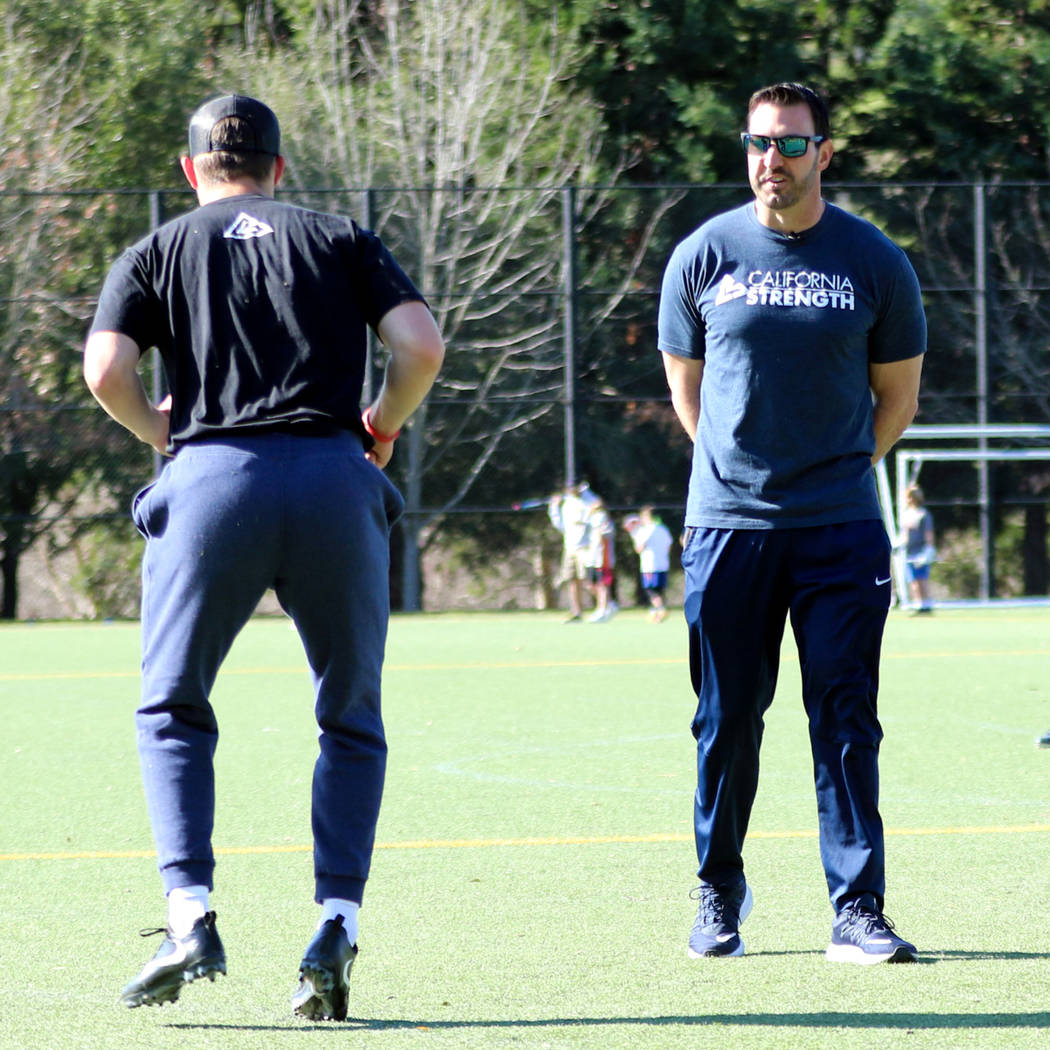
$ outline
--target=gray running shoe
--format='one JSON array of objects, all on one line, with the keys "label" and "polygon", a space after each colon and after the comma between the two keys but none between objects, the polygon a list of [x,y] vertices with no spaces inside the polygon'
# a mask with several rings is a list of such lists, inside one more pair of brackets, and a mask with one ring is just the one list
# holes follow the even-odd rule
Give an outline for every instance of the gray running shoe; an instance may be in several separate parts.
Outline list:
[{"label": "gray running shoe", "polygon": [[857,902],[849,902],[834,919],[831,941],[826,952],[826,959],[835,962],[850,962],[865,965],[887,962],[894,963],[917,962],[917,948],[896,935],[892,922],[880,912]]},{"label": "gray running shoe", "polygon": [[739,935],[739,926],[751,912],[753,904],[753,895],[744,880],[732,887],[719,887],[703,884],[689,895],[699,901],[698,912],[689,940],[688,955],[692,958],[740,956],[744,954],[744,945]]}]

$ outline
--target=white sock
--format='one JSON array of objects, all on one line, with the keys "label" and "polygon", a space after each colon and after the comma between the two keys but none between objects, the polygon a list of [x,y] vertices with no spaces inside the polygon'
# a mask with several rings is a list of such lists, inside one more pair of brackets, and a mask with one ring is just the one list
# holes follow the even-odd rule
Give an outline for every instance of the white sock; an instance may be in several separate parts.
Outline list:
[{"label": "white sock", "polygon": [[168,893],[168,926],[175,937],[185,937],[190,931],[197,920],[205,915],[209,909],[209,891],[207,886],[201,885],[177,887]]},{"label": "white sock", "polygon": [[317,928],[320,929],[324,923],[341,915],[343,919],[343,925],[351,944],[356,944],[358,936],[358,919],[359,903],[339,898],[327,898],[322,903],[322,913]]}]

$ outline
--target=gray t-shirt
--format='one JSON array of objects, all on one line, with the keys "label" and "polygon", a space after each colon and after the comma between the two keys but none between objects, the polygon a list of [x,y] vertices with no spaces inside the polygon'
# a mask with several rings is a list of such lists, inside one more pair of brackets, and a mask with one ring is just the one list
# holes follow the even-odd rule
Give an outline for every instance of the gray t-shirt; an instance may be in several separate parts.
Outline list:
[{"label": "gray t-shirt", "polygon": [[786,236],[761,225],[751,203],[711,219],[677,246],[666,269],[660,301],[658,344],[660,352],[704,361],[700,415],[686,510],[685,525],[753,529],[817,526],[880,517],[873,469],[874,433],[868,363],[888,363],[923,355],[926,345],[926,325],[917,278],[905,254],[873,225],[829,203],[819,223],[800,235]]}]

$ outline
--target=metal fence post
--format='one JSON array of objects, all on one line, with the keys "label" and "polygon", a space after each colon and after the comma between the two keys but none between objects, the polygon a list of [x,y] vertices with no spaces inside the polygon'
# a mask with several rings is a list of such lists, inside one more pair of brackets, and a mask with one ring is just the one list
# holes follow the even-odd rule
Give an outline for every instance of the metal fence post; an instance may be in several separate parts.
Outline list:
[{"label": "metal fence post", "polygon": [[[154,348],[151,355],[151,386],[154,405],[159,403],[165,394],[162,362],[159,351]],[[154,190],[149,192],[149,225],[151,231],[156,230],[165,221],[165,215],[163,197],[161,191]],[[155,479],[160,473],[163,466],[163,456],[154,449],[153,454],[153,474]]]},{"label": "metal fence post", "polygon": [[[974,285],[977,423],[983,427],[989,423],[988,400],[987,247],[986,242],[986,185],[978,181],[974,186]],[[978,463],[979,515],[982,553],[980,577],[980,599],[989,600],[995,592],[994,573],[994,529],[991,494],[991,467],[988,460],[982,458]],[[987,452],[987,437],[979,438],[979,447],[982,452]]]},{"label": "metal fence post", "polygon": [[[373,373],[375,356],[376,338],[371,326],[366,326],[366,354],[362,394],[362,401],[365,406],[371,405],[373,398]],[[373,230],[375,219],[375,197],[373,188],[366,188],[362,194],[362,225],[365,229]]]},{"label": "metal fence post", "polygon": [[564,480],[566,485],[575,484],[577,477],[575,422],[575,403],[576,399],[575,378],[575,355],[577,343],[577,246],[575,230],[576,222],[576,187],[567,184],[563,189],[562,201],[563,205],[564,330],[563,335],[564,355],[563,359],[564,375],[563,397],[564,419]]}]

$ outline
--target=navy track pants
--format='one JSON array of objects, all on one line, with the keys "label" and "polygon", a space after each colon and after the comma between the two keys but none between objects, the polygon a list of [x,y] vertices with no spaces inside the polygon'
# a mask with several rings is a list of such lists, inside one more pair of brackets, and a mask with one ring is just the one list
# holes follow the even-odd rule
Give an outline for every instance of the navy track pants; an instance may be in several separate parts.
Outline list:
[{"label": "navy track pants", "polygon": [[698,702],[692,729],[697,742],[697,787],[693,813],[700,879],[714,885],[733,884],[743,876],[742,850],[757,789],[764,714],[775,694],[784,626],[789,617],[800,657],[803,702],[808,717],[818,809],[820,849],[832,905],[837,912],[849,900],[863,898],[881,908],[885,890],[884,834],[879,811],[878,749],[883,734],[877,716],[878,673],[882,636],[891,597],[890,546],[881,522],[872,520],[810,528],[760,530],[690,529],[681,560],[686,574],[685,614],[689,630],[691,678]]},{"label": "navy track pants", "polygon": [[182,446],[155,482],[137,495],[132,514],[147,543],[143,560],[141,703],[136,715],[137,739],[147,802],[165,891],[178,886],[213,883],[212,835],[215,803],[213,759],[219,732],[209,696],[224,657],[267,589],[272,587],[301,635],[312,677],[320,746],[311,784],[316,898],[339,897],[360,901],[369,870],[385,772],[386,746],[380,706],[380,681],[389,613],[389,531],[404,505],[392,483],[365,457],[359,439],[352,435],[310,436],[269,433],[203,440]]}]

